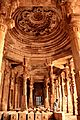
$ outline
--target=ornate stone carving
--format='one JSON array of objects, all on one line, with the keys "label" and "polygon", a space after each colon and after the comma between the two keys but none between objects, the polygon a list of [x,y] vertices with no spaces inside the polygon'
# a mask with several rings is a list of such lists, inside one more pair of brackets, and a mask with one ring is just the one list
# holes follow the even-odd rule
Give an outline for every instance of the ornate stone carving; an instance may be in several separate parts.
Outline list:
[{"label": "ornate stone carving", "polygon": [[[16,0],[14,1],[8,0],[4,1],[6,0],[1,0],[0,5],[0,23],[3,24],[2,26],[5,25],[3,26],[7,26],[10,30],[13,26],[14,28],[14,22],[11,18],[11,15],[15,9],[16,9],[18,5],[17,6],[17,1]],[[3,30],[5,28],[2,27],[2,30],[5,31],[6,30]],[[0,29],[1,27],[1,26],[0,24]]]},{"label": "ornate stone carving", "polygon": [[[65,53],[67,52],[70,54],[71,52],[70,47],[70,43],[69,36],[67,30],[67,26],[65,26],[64,22],[62,19],[61,10],[58,8],[50,6],[31,6],[27,6],[25,7],[21,7],[17,8],[15,12],[13,13],[12,18],[14,19],[15,23],[15,27],[9,30],[6,36],[6,42],[7,44],[5,48],[8,49],[9,52],[7,53],[10,55],[15,54],[21,57],[21,54],[23,57],[23,53],[28,56],[29,54],[29,57],[32,56],[32,58],[50,57],[54,57],[59,54],[65,54],[61,51],[63,51],[63,48]],[[14,45],[11,43],[10,43],[12,39],[13,43],[14,41]],[[10,54],[9,53],[10,51],[12,53]],[[8,42],[9,40],[10,42]],[[70,49],[70,53],[69,51]],[[13,53],[12,52],[13,50]]]},{"label": "ornate stone carving", "polygon": [[18,31],[22,34],[24,35],[37,36],[41,36],[50,34],[59,23],[60,21],[60,17],[56,10],[49,7],[35,6],[33,7],[28,7],[30,8],[26,7],[20,8],[17,10],[15,12],[13,16],[13,17],[15,20],[15,26],[17,27],[15,27],[17,31]]},{"label": "ornate stone carving", "polygon": [[6,32],[7,27],[5,26],[7,25],[1,24],[0,25],[0,30],[3,30],[1,31]]}]

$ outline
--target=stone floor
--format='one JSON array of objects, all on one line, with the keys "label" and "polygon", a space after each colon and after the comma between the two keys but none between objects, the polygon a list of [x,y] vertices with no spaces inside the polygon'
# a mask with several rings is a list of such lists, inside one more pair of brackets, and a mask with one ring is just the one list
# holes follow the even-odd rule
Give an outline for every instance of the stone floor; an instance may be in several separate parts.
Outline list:
[{"label": "stone floor", "polygon": [[77,120],[77,116],[75,115],[73,115],[69,113],[67,114],[65,114],[65,120]]}]

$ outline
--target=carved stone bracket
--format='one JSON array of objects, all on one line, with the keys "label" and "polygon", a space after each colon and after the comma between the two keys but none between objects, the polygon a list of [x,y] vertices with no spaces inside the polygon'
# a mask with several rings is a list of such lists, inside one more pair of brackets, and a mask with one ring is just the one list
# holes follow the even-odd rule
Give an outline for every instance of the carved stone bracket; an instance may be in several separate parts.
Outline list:
[{"label": "carved stone bracket", "polygon": [[0,23],[0,30],[4,32],[6,32],[7,28],[7,26],[3,24]]}]

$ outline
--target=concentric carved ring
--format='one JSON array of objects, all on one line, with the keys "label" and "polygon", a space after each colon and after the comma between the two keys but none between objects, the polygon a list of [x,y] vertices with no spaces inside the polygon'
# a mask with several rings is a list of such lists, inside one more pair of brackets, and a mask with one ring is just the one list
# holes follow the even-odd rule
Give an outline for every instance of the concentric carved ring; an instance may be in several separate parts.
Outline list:
[{"label": "concentric carved ring", "polygon": [[18,30],[21,34],[25,35],[34,36],[38,36],[49,35],[54,29],[55,28],[57,27],[60,21],[60,17],[56,10],[49,7],[35,6],[31,7],[28,7],[30,8],[26,7],[20,8],[17,10],[15,12],[13,16],[13,17],[15,21],[15,26],[16,30]]}]

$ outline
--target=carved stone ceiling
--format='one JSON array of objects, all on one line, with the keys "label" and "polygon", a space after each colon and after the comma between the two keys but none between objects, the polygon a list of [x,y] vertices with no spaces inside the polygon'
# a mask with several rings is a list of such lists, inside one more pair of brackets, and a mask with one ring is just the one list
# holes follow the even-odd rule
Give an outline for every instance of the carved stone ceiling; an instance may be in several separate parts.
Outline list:
[{"label": "carved stone ceiling", "polygon": [[[31,63],[32,65],[34,64],[38,65],[38,61],[43,63],[44,63],[46,59],[50,61],[52,61],[64,56],[71,55],[71,51],[70,38],[69,36],[67,26],[68,26],[67,22],[65,25],[65,20],[64,20],[62,12],[61,7],[55,7],[57,6],[53,3],[55,2],[50,2],[50,0],[39,0],[41,1],[35,0],[31,2],[27,0],[27,2],[26,1],[24,0],[25,6],[23,5],[21,1],[19,1],[17,0],[17,7],[14,7],[17,9],[13,10],[13,11],[11,16],[15,23],[15,25],[12,29],[8,29],[8,31],[5,38],[5,49],[7,57],[10,57],[11,59],[23,61],[22,60],[25,55],[28,60],[29,57],[30,61],[34,61],[35,62]],[[26,6],[26,2],[27,4]]]}]

